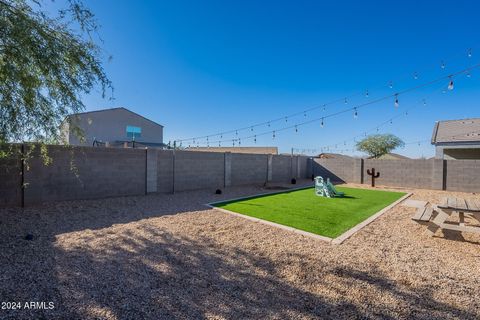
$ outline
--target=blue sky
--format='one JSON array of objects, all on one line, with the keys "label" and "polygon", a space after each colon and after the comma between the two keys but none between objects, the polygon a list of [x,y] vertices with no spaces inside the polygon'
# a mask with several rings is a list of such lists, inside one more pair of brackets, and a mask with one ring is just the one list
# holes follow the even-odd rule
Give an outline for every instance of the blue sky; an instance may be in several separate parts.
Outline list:
[{"label": "blue sky", "polygon": [[[238,138],[259,133],[256,145],[278,146],[282,152],[289,152],[290,148],[313,149],[330,146],[329,151],[336,149],[352,149],[353,137],[373,129],[373,134],[379,124],[395,116],[393,123],[380,127],[378,131],[396,134],[406,142],[430,139],[433,126],[436,120],[479,116],[480,86],[480,69],[472,71],[469,79],[464,74],[454,78],[455,90],[442,93],[449,80],[400,96],[400,106],[396,109],[392,99],[360,109],[356,120],[351,112],[327,119],[322,129],[319,121],[293,129],[276,132],[276,138],[260,134],[331,114],[454,72],[480,62],[478,4],[474,1],[330,1],[105,1],[85,1],[95,14],[101,26],[100,34],[104,41],[103,49],[114,58],[104,66],[115,87],[115,101],[102,100],[97,91],[84,98],[88,111],[122,105],[164,125],[166,141],[226,131],[278,118],[348,96],[348,103],[341,102],[302,115],[238,133]],[[425,143],[411,143],[397,152],[414,157],[433,156],[433,147]],[[255,145],[252,139],[242,139],[242,146]],[[235,134],[222,136],[222,140],[237,138]],[[472,58],[467,57],[467,48],[472,48]],[[393,81],[394,89],[388,87],[388,81]],[[446,69],[440,68],[443,59]],[[367,89],[370,97],[364,97]],[[212,136],[209,141],[219,140]],[[231,141],[221,145],[232,145]]]}]

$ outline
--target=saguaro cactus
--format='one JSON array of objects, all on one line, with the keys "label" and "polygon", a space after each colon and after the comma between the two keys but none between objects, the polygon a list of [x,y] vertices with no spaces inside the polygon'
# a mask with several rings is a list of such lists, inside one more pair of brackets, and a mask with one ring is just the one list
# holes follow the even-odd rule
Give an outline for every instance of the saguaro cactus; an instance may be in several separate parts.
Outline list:
[{"label": "saguaro cactus", "polygon": [[375,179],[379,177],[380,176],[380,172],[375,172],[375,168],[370,169],[372,170],[368,169],[367,170],[367,174],[372,176],[371,181],[371,186],[374,187],[375,187]]}]

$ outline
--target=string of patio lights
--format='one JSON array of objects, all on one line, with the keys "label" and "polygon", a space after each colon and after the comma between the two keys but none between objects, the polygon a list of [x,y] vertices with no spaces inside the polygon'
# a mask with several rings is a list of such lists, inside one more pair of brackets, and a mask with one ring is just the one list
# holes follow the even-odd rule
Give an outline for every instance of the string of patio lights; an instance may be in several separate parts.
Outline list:
[{"label": "string of patio lights", "polygon": [[[339,149],[338,146],[339,145],[347,146],[347,142],[353,141],[355,143],[357,138],[365,137],[371,133],[378,133],[382,127],[388,125],[392,125],[394,120],[396,120],[402,117],[407,117],[412,110],[416,109],[416,105],[420,104],[425,107],[427,104],[427,98],[431,95],[437,92],[433,92],[426,96],[425,96],[411,107],[406,109],[405,112],[398,115],[390,118],[378,124],[370,130],[363,131],[362,134],[358,134],[348,139],[344,139],[335,143],[329,145],[325,145],[317,148],[292,148],[292,152],[299,152],[304,153],[307,151],[310,153],[314,153],[328,151],[335,151],[340,153],[347,152],[354,152],[357,151],[353,148],[345,148]],[[445,87],[443,84],[437,89],[441,89],[442,93],[446,93]],[[414,143],[423,142],[423,140],[421,141],[417,141]],[[410,143],[405,143],[405,145],[412,144]],[[453,85],[450,89],[453,90]]]},{"label": "string of patio lights", "polygon": [[[448,81],[445,91],[454,89],[454,78],[463,74],[470,78],[472,70],[480,67],[479,63],[460,70],[434,79],[420,84],[364,103],[319,117],[279,128],[245,136],[239,138],[238,133],[242,131],[249,130],[253,132],[255,128],[266,126],[270,128],[273,123],[281,121],[288,123],[288,119],[301,115],[307,118],[307,113],[322,108],[324,112],[327,106],[341,102],[348,105],[348,100],[353,97],[360,95],[356,94],[346,97],[336,99],[327,103],[285,116],[252,125],[208,135],[200,136],[184,139],[178,139],[174,141],[174,146],[178,146],[182,147],[182,143],[189,141],[191,144],[199,146],[202,139],[208,147],[217,145],[220,146],[224,143],[231,142],[233,146],[237,145],[241,146],[242,140],[252,140],[256,143],[258,137],[271,135],[274,140],[278,132],[294,129],[297,133],[299,127],[307,125],[312,123],[319,122],[321,127],[325,126],[326,119],[347,113],[352,111],[354,119],[358,118],[360,109],[391,99],[395,107],[398,108],[400,104],[400,97],[406,94],[432,85],[444,81]],[[231,139],[224,139],[222,136],[235,133],[235,138]],[[467,54],[468,58],[472,58],[472,49],[468,49]],[[440,68],[445,69],[445,62],[442,60]],[[365,97],[369,98],[369,92],[367,89],[364,93]],[[391,90],[393,87],[393,82],[391,80],[388,84]],[[393,121],[398,116],[390,119],[383,124]],[[418,79],[418,73],[414,73],[414,79]],[[422,98],[422,103],[426,105],[426,100]],[[211,140],[212,137],[220,137],[216,140]],[[376,131],[382,124],[376,127]]]},{"label": "string of patio lights", "polygon": [[[319,148],[310,149],[308,148],[294,148],[292,149],[298,151],[298,153],[307,154],[315,154],[320,152],[324,152],[324,150],[325,149]],[[472,135],[480,135],[480,130],[475,130],[477,131],[472,131],[465,133],[464,133],[448,136],[442,137],[451,139],[454,138],[467,136]],[[352,148],[349,148],[345,149],[341,149],[325,150],[326,151],[334,151],[337,153],[353,152],[357,151],[356,149]],[[408,142],[404,143],[404,145],[411,145],[416,144],[421,145],[419,144],[429,142],[432,140],[428,139],[422,139],[424,140],[420,140]]]}]

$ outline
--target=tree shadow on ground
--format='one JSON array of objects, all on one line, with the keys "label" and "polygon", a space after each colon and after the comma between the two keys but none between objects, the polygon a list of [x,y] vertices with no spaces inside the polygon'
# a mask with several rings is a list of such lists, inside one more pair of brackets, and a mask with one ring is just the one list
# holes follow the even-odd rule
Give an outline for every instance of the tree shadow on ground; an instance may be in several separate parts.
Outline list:
[{"label": "tree shadow on ground", "polygon": [[[62,204],[42,213],[36,212],[37,208],[30,208],[22,213],[15,210],[0,219],[0,296],[2,301],[52,301],[56,305],[54,310],[0,310],[0,319],[200,319],[215,317],[231,319],[252,318],[270,318],[277,319],[300,318],[312,319],[373,318],[381,319],[406,318],[422,319],[441,318],[475,319],[479,317],[478,309],[467,307],[463,309],[438,301],[434,295],[435,287],[416,287],[402,284],[375,270],[366,271],[326,259],[316,259],[286,250],[285,257],[264,255],[261,250],[251,251],[236,245],[215,242],[211,237],[185,232],[174,233],[150,226],[148,218],[206,209],[201,202],[189,201],[190,193],[170,198],[157,197],[109,199],[100,207],[88,202]],[[285,269],[292,264],[298,264],[297,274],[286,276]],[[119,229],[105,227],[138,220],[144,220]],[[25,241],[22,236],[28,231],[34,231],[34,241]],[[169,201],[183,202],[184,206],[173,211]],[[374,287],[376,293],[371,295],[365,292],[364,286]],[[354,289],[364,296],[356,298],[349,291]],[[205,193],[205,203],[216,196]],[[400,308],[391,301],[399,301],[407,307]],[[390,297],[384,302],[380,301],[383,296]]]},{"label": "tree shadow on ground", "polygon": [[[448,318],[474,319],[478,317],[478,313],[461,310],[436,300],[433,295],[435,288],[415,288],[402,285],[375,271],[368,272],[292,253],[274,259],[268,256],[247,251],[235,246],[218,243],[206,236],[197,235],[193,238],[173,234],[167,230],[151,227],[147,221],[138,224],[131,228],[114,231],[107,229],[78,234],[64,234],[53,244],[47,239],[37,239],[44,249],[38,254],[35,242],[24,244],[21,250],[7,249],[11,255],[21,254],[23,258],[15,262],[15,271],[9,281],[18,281],[14,285],[15,291],[9,292],[4,288],[0,289],[3,298],[24,301],[53,301],[57,307],[53,310],[14,311],[5,314],[5,318],[49,319],[54,318],[87,319],[202,319],[213,317],[231,319],[267,318],[278,319],[324,319],[369,318],[384,319],[407,318],[417,319]],[[373,296],[366,295],[360,299],[354,299],[348,291],[354,288],[362,290],[366,285],[373,286],[377,293]],[[299,274],[292,279],[285,276],[284,271],[291,263],[299,264]],[[389,303],[378,303],[379,296],[385,295],[408,306],[404,309]],[[321,293],[319,286],[337,295]]]},{"label": "tree shadow on ground", "polygon": [[[371,318],[392,319],[400,317],[423,319],[431,319],[433,315],[442,318],[474,319],[477,315],[437,301],[433,296],[434,288],[406,288],[378,273],[361,271],[347,267],[326,266],[323,261],[307,262],[302,266],[313,273],[323,269],[327,273],[319,277],[311,273],[307,276],[312,282],[321,281],[333,291],[340,287],[336,281],[345,282],[353,288],[368,284],[408,306],[405,310],[387,304],[377,304],[367,301],[354,301],[348,296],[336,298],[315,294],[310,285],[303,286],[286,279],[282,272],[281,263],[264,256],[257,255],[238,248],[221,246],[205,236],[197,239],[176,236],[166,231],[144,225],[138,230],[127,230],[118,234],[101,234],[95,239],[84,239],[89,243],[97,241],[94,250],[80,246],[65,248],[58,246],[55,252],[57,284],[64,306],[73,317],[85,318],[112,315],[120,319],[134,318],[143,319],[200,319],[215,317],[230,319],[261,318],[285,319],[290,318],[329,318],[333,319],[350,318]],[[298,255],[296,261],[308,261],[305,257]],[[333,276],[335,280],[326,280]]]}]

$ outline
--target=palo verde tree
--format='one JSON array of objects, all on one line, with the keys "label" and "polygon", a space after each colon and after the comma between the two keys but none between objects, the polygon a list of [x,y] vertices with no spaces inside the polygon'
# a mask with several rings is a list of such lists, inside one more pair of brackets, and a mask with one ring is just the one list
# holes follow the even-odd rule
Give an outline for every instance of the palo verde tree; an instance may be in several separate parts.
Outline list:
[{"label": "palo verde tree", "polygon": [[94,39],[100,40],[97,34],[98,26],[91,11],[78,0],[65,0],[65,7],[52,13],[45,9],[46,2],[39,0],[0,0],[0,143],[28,141],[47,143],[54,143],[60,140],[59,126],[67,115],[85,110],[80,96],[98,88],[104,96],[112,87],[102,66],[103,54]]},{"label": "palo verde tree", "polygon": [[403,147],[404,143],[401,139],[394,135],[390,134],[374,134],[376,135],[371,135],[356,143],[357,150],[366,153],[373,158],[377,158],[392,151],[393,150],[399,147]]}]

